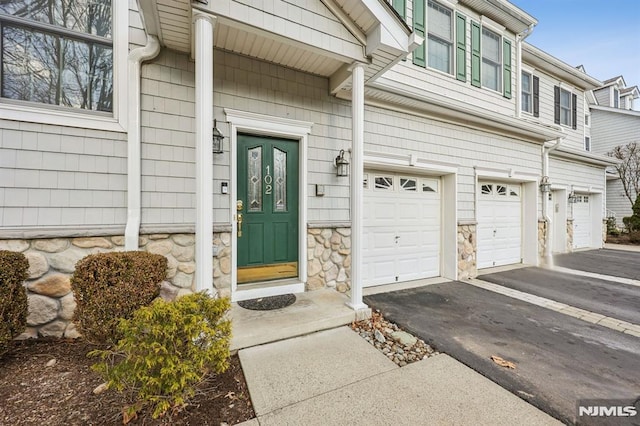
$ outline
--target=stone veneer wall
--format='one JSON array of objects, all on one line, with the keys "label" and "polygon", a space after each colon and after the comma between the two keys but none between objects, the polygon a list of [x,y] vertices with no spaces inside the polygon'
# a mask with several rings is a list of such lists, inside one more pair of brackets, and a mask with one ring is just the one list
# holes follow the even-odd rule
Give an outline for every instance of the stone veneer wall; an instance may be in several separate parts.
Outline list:
[{"label": "stone veneer wall", "polygon": [[602,247],[604,247],[604,244],[606,243],[608,232],[607,221],[606,217],[604,220],[603,218],[602,229]]},{"label": "stone veneer wall", "polygon": [[573,219],[568,219],[567,222],[566,230],[567,234],[566,248],[568,253],[574,252],[573,251],[573,229],[574,231],[573,223]]},{"label": "stone veneer wall", "polygon": [[458,225],[457,247],[458,257],[458,279],[466,279],[475,278],[477,275],[477,259],[476,255],[477,251],[476,238],[476,224],[466,224],[464,225]]},{"label": "stone veneer wall", "polygon": [[[124,251],[124,236],[119,236],[107,237],[65,238],[22,240],[0,240],[0,250],[8,250],[23,253],[29,262],[29,275],[25,285],[27,290],[29,311],[27,321],[27,329],[20,338],[51,337],[60,337],[75,338],[79,336],[72,321],[76,304],[71,288],[70,277],[74,270],[76,262],[90,254],[114,251]],[[141,250],[165,256],[168,260],[167,279],[161,285],[161,297],[167,300],[193,292],[195,241],[195,234],[151,234],[140,236],[139,245]],[[219,248],[214,261],[214,284],[219,296],[230,296],[230,232],[214,233],[214,244]]]},{"label": "stone veneer wall", "polygon": [[547,222],[543,219],[538,219],[538,257],[543,264],[545,261],[546,233],[547,231]]},{"label": "stone veneer wall", "polygon": [[350,290],[351,262],[351,228],[309,228],[307,232],[307,254],[308,268],[307,290],[314,290],[326,287],[334,288],[338,291],[344,293]]}]

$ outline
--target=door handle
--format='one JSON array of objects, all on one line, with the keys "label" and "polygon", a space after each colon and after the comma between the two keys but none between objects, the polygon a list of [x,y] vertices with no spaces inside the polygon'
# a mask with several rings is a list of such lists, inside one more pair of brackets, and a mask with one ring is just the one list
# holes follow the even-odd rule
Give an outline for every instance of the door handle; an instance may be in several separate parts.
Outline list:
[{"label": "door handle", "polygon": [[243,201],[241,200],[237,200],[236,206],[237,212],[238,210],[237,219],[238,231],[237,235],[239,238],[242,237],[242,232],[243,214],[241,213],[243,209]]}]

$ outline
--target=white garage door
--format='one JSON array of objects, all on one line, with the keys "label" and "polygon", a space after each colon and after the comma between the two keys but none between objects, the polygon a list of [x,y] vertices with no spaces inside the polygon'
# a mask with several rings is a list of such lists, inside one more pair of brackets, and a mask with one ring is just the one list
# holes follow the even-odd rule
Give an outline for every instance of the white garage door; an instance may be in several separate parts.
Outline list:
[{"label": "white garage door", "polygon": [[384,172],[365,171],[363,234],[364,241],[363,264],[363,286],[370,286],[407,281],[440,275],[440,225],[441,221],[440,184],[439,178],[429,178]]},{"label": "white garage door", "polygon": [[478,268],[484,268],[518,263],[522,262],[522,202],[521,185],[490,182],[479,182],[478,207],[477,242],[477,262]]},{"label": "white garage door", "polygon": [[585,248],[591,246],[591,226],[592,222],[591,215],[591,201],[589,195],[576,195],[575,203],[573,203],[573,225],[574,229],[573,236],[573,244],[574,248]]}]

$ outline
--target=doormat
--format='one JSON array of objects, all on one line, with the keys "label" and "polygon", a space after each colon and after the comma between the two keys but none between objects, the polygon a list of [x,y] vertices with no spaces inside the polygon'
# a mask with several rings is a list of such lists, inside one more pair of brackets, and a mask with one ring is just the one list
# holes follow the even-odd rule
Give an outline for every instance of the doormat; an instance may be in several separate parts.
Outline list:
[{"label": "doormat", "polygon": [[286,294],[284,295],[273,296],[241,301],[237,302],[240,307],[251,310],[272,310],[284,308],[293,304],[296,300],[295,294]]}]

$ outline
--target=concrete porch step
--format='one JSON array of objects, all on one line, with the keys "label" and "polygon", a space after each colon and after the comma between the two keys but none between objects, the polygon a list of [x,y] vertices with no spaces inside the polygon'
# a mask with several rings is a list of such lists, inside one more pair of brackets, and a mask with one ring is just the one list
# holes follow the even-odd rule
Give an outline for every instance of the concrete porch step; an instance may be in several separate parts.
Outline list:
[{"label": "concrete porch step", "polygon": [[241,349],[303,335],[344,325],[349,324],[356,319],[356,312],[345,304],[350,300],[347,296],[332,289],[324,289],[315,291],[296,294],[297,301],[292,305],[286,308],[268,311],[256,311],[245,309],[233,302],[230,314],[232,321],[232,330],[231,351],[235,352]]}]

